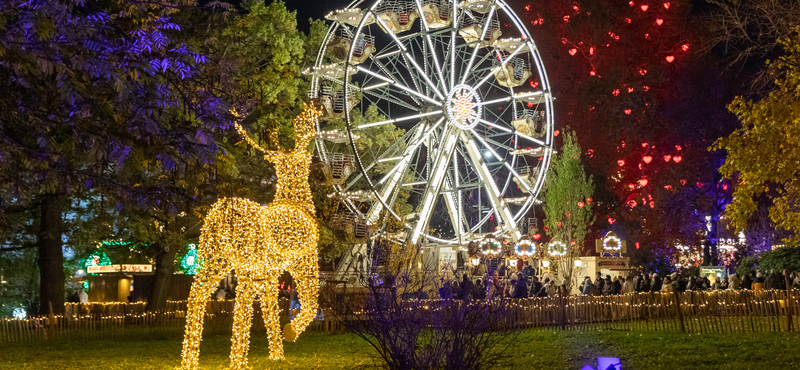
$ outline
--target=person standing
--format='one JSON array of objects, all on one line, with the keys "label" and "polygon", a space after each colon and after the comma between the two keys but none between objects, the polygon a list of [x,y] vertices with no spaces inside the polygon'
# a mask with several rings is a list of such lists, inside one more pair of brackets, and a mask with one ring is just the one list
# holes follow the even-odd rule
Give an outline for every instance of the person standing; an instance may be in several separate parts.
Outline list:
[{"label": "person standing", "polygon": [[653,275],[651,283],[650,292],[656,292],[660,291],[662,286],[661,281],[661,280],[657,275]]},{"label": "person standing", "polygon": [[664,278],[664,279],[661,290],[663,292],[674,292],[674,287],[669,276],[668,276]]},{"label": "person standing", "polygon": [[614,285],[611,279],[610,275],[606,275],[606,277],[603,283],[603,287],[602,289],[603,295],[612,295],[614,291]]},{"label": "person standing", "polygon": [[547,284],[545,288],[546,296],[549,297],[555,297],[558,293],[558,289],[555,284],[554,280],[550,280]]},{"label": "person standing", "polygon": [[731,290],[736,290],[740,289],[740,282],[739,278],[738,273],[735,274],[730,276],[729,281],[729,285],[728,289]]},{"label": "person standing", "polygon": [[600,288],[602,292],[602,290],[604,286],[604,281],[600,272],[597,272],[596,274],[595,285],[599,285]]},{"label": "person standing", "polygon": [[462,281],[460,285],[459,284],[459,288],[461,299],[469,299],[469,297],[473,289],[473,284],[468,275],[468,274],[464,273],[462,276]]},{"label": "person standing", "polygon": [[748,272],[750,273],[745,274],[743,278],[742,277],[741,288],[747,290],[753,289],[752,288],[752,283],[753,281],[752,276],[752,272]]},{"label": "person standing", "polygon": [[529,295],[529,297],[534,297],[538,296],[538,294],[543,287],[541,282],[540,282],[538,277],[534,276],[533,275]]},{"label": "person standing", "polygon": [[624,294],[631,293],[635,292],[633,279],[630,276],[626,277],[625,283],[622,286],[622,293]]},{"label": "person standing", "polygon": [[582,291],[581,291],[583,295],[589,295],[589,296],[593,295],[594,291],[594,287],[595,287],[591,279],[592,278],[586,277],[584,281],[584,285]]},{"label": "person standing", "polygon": [[622,289],[621,277],[620,276],[616,276],[614,279],[613,284],[613,292],[612,294],[616,295],[620,294],[620,293]]}]

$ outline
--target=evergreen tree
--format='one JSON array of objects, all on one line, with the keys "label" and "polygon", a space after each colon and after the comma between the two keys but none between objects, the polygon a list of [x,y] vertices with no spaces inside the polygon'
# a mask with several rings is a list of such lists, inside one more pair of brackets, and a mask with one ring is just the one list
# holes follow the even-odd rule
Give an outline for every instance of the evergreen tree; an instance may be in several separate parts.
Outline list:
[{"label": "evergreen tree", "polygon": [[592,176],[587,177],[582,162],[582,152],[580,147],[577,143],[575,134],[567,128],[563,136],[563,144],[560,151],[554,158],[548,170],[548,180],[545,186],[544,199],[545,224],[552,243],[561,242],[565,245],[564,255],[558,259],[558,273],[569,290],[572,286],[572,273],[574,269],[574,259],[580,256],[580,250],[588,234],[594,219],[592,212],[592,205],[593,183]]}]

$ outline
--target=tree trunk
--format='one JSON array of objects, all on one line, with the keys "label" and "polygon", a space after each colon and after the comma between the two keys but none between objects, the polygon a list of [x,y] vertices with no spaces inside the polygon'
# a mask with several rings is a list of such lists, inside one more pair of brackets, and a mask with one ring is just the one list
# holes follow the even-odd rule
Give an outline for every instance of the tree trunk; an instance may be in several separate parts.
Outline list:
[{"label": "tree trunk", "polygon": [[174,272],[174,261],[178,248],[175,246],[169,246],[157,253],[156,258],[154,279],[151,287],[146,309],[149,311],[161,310],[166,308],[166,303],[171,283],[172,276]]},{"label": "tree trunk", "polygon": [[60,314],[64,313],[65,291],[65,275],[63,266],[64,260],[62,249],[62,240],[63,220],[61,198],[58,194],[45,195],[40,207],[41,212],[40,227],[38,235],[39,253],[38,262],[40,277],[40,303],[39,310],[40,314],[49,314],[51,305],[53,313]]}]

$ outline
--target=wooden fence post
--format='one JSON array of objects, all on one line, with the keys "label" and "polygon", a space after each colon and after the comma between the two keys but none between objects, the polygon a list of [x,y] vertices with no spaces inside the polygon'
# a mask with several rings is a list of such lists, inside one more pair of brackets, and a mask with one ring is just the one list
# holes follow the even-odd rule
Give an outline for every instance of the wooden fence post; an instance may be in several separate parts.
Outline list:
[{"label": "wooden fence post", "polygon": [[787,319],[787,331],[791,332],[793,329],[792,304],[792,282],[790,279],[789,272],[786,270],[784,270],[784,276],[786,287],[786,302],[785,306]]},{"label": "wooden fence post", "polygon": [[680,323],[680,327],[682,332],[686,331],[684,322],[684,318],[680,302],[682,294],[683,293],[679,291],[675,291],[674,293],[675,297],[675,305],[677,310]]}]

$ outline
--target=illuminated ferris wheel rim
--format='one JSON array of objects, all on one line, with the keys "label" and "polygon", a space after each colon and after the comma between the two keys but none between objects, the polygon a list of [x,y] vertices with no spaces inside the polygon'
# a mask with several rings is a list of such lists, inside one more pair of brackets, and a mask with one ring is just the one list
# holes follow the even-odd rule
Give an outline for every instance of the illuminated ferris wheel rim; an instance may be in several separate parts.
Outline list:
[{"label": "illuminated ferris wheel rim", "polygon": [[[400,219],[391,206],[389,196],[400,184],[396,182],[390,186],[383,181],[375,182],[370,178],[368,171],[373,164],[365,164],[355,144],[359,130],[380,125],[420,119],[420,123],[407,131],[429,129],[422,134],[426,139],[439,127],[439,154],[442,158],[457,150],[456,145],[465,146],[474,167],[483,167],[484,171],[478,170],[486,185],[486,193],[495,195],[490,197],[492,210],[472,228],[462,225],[464,215],[459,203],[457,218],[453,225],[458,234],[454,239],[439,238],[424,232],[443,184],[442,173],[450,167],[450,160],[444,160],[427,179],[425,194],[416,208],[421,217],[415,223],[404,221],[407,227],[413,231],[410,238],[413,243],[421,236],[438,243],[451,244],[465,244],[474,239],[462,238],[460,233],[476,231],[495,213],[503,222],[500,229],[489,233],[499,235],[506,234],[516,241],[521,235],[517,223],[534,203],[543,184],[545,172],[552,154],[552,136],[553,132],[552,97],[549,91],[549,83],[533,40],[518,18],[503,1],[469,0],[465,1],[427,0],[408,2],[378,1],[364,11],[356,7],[365,1],[354,1],[345,9],[336,12],[346,15],[356,14],[360,16],[357,26],[351,22],[356,16],[343,21],[337,19],[330,28],[317,59],[316,68],[321,68],[326,50],[338,27],[350,33],[356,42],[351,42],[346,61],[341,68],[345,95],[352,89],[361,91],[362,96],[375,91],[399,90],[418,103],[419,113],[355,126],[349,108],[345,106],[345,118],[348,140],[361,176],[375,197],[378,210],[386,209],[395,218]],[[521,139],[539,144],[542,165],[534,182],[528,185],[514,169],[519,154],[500,156],[487,142],[488,138],[473,130],[480,124],[505,132],[513,137],[513,146]],[[509,62],[522,55],[529,56],[536,64],[541,90],[515,95],[512,86],[506,96],[482,101],[478,90],[495,84],[490,80],[500,69],[505,76]],[[517,118],[517,102],[524,102],[535,99],[544,106],[545,136],[540,140],[527,135],[506,122],[504,127],[484,119],[482,112],[486,105],[511,102],[514,114],[511,119]],[[495,21],[491,16],[496,13],[504,12],[521,36],[515,50],[507,55],[493,46],[488,55],[496,53],[500,63],[470,84],[465,83],[478,67],[472,68],[480,49],[490,47],[483,45],[487,31]],[[372,70],[353,62],[362,32],[373,23],[392,38],[392,43],[378,56],[371,55],[367,60],[388,58],[394,55],[404,61],[414,85],[406,84],[379,63],[380,69]],[[472,51],[465,73],[460,74],[460,82],[456,76],[456,61],[464,63],[467,58],[456,54],[456,35],[461,35],[459,17],[477,19],[467,7],[488,5],[488,17],[482,18],[479,38],[458,46]],[[383,4],[383,9],[398,9],[401,5],[414,7],[406,16],[416,11],[420,23],[418,32],[400,35],[408,29],[395,33],[392,29],[393,24],[380,17],[392,11],[381,13],[377,10]],[[485,153],[501,161],[509,171],[501,192],[481,159],[474,159],[476,153]],[[512,215],[504,199],[498,196],[506,193],[512,179],[530,193],[516,215]],[[427,19],[432,8],[431,4],[437,5],[437,11],[449,5],[451,12],[450,26],[431,29]],[[442,51],[443,64],[439,62],[432,36],[444,34],[450,31],[451,48]],[[409,46],[414,38],[419,38],[431,54],[423,56],[422,62],[410,53]],[[361,73],[374,79],[377,84],[359,86],[351,84],[351,77]],[[327,78],[315,74],[313,86],[315,97],[320,94],[321,82]],[[409,167],[409,155],[404,154],[399,161]],[[404,144],[421,147],[422,139]],[[318,139],[318,149],[325,147]],[[434,61],[432,68],[427,65],[430,60]],[[320,150],[321,157],[326,155],[324,150]],[[349,23],[356,31],[348,29]],[[500,39],[504,43],[512,39]],[[399,98],[395,103],[405,102]],[[415,20],[409,22],[412,28]],[[414,70],[419,74],[415,79]],[[453,209],[449,208],[452,217]]]}]

